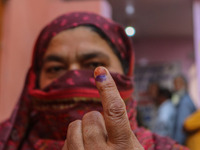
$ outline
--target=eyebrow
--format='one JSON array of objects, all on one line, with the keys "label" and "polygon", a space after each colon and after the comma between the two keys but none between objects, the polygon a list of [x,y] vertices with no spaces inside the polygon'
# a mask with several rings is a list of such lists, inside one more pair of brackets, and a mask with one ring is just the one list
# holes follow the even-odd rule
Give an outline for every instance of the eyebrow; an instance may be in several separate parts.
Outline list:
[{"label": "eyebrow", "polygon": [[[82,61],[88,60],[94,58],[103,58],[109,60],[110,58],[105,54],[101,52],[92,52],[90,53],[80,54],[80,56],[78,56],[78,59]],[[43,61],[43,64],[47,62],[55,61],[58,62],[64,63],[66,62],[66,58],[64,58],[60,56],[55,54],[50,54],[52,55],[48,55]]]},{"label": "eyebrow", "polygon": [[96,57],[100,58],[104,58],[109,60],[110,58],[105,54],[101,52],[90,52],[92,53],[81,54],[79,57],[80,60],[85,61],[83,60],[88,60],[94,58],[98,58]]},{"label": "eyebrow", "polygon": [[64,61],[65,63],[65,59],[63,57],[53,54],[49,55],[43,60],[43,63],[48,62],[54,61],[61,62],[63,63]]}]

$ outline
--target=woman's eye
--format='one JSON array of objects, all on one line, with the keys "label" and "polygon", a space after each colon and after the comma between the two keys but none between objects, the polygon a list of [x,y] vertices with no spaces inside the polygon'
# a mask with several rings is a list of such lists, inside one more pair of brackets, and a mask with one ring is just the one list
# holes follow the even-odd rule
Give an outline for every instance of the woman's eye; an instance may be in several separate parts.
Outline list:
[{"label": "woman's eye", "polygon": [[105,66],[105,64],[100,62],[90,62],[92,63],[88,63],[87,62],[86,67],[93,69],[94,69],[99,66]]},{"label": "woman's eye", "polygon": [[53,67],[48,67],[46,70],[47,73],[52,73],[50,74],[59,73],[61,71],[65,70],[65,68],[61,66],[51,66]]}]

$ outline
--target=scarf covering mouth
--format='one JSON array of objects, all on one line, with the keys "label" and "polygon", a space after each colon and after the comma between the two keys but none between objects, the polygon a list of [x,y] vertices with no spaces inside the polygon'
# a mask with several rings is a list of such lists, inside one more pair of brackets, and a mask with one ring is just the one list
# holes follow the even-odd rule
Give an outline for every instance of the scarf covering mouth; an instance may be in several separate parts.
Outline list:
[{"label": "scarf covering mouth", "polygon": [[[41,32],[34,47],[33,54],[32,63],[27,75],[22,93],[10,119],[0,124],[0,150],[60,150],[63,145],[67,129],[67,124],[75,119],[83,116],[86,112],[94,109],[98,111],[102,111],[102,108],[99,102],[97,91],[93,89],[94,85],[91,89],[85,85],[85,88],[78,87],[72,88],[72,92],[68,92],[67,96],[65,92],[70,90],[66,88],[66,85],[73,87],[74,80],[70,79],[70,74],[76,74],[75,70],[68,73],[47,87],[42,91],[38,89],[37,90],[38,72],[41,69],[42,59],[45,53],[49,43],[54,36],[63,31],[68,29],[83,25],[91,25],[99,29],[103,32],[116,48],[122,60],[128,61],[129,66],[128,73],[124,76],[113,74],[113,78],[116,79],[116,83],[119,91],[126,104],[127,112],[132,130],[144,148],[150,150],[188,150],[172,141],[172,140],[158,136],[143,128],[138,128],[136,118],[136,103],[132,98],[128,98],[131,94],[122,94],[134,88],[130,85],[131,81],[126,77],[130,77],[133,75],[134,63],[134,58],[133,47],[130,40],[125,33],[123,27],[116,23],[108,19],[106,19],[96,14],[87,12],[74,12],[72,13],[65,14],[57,18],[47,25]],[[84,72],[88,75],[85,79],[90,86],[91,87],[93,80],[89,76],[90,73]],[[71,108],[61,107],[62,105],[67,106],[70,102]],[[125,83],[124,87],[117,83]],[[88,89],[93,93],[94,94],[89,94]],[[81,74],[85,71],[77,71]],[[62,78],[65,81],[61,83]],[[59,124],[55,124],[57,120]],[[68,114],[64,113],[66,110]],[[56,108],[54,109],[48,109],[50,108]]]},{"label": "scarf covering mouth", "polygon": [[[74,70],[66,72],[63,76],[56,80],[41,91],[42,90],[33,89],[30,93],[33,109],[35,115],[33,118],[35,126],[32,129],[32,135],[35,134],[41,139],[50,138],[56,140],[64,140],[66,136],[69,123],[78,119],[82,119],[83,115],[91,111],[97,111],[102,112],[102,106],[99,93],[95,85],[95,80],[93,76],[93,71],[89,70]],[[112,76],[118,88],[120,94],[126,104],[132,107],[130,110],[135,110],[135,105],[134,101],[131,101],[132,97],[133,89],[132,78],[122,75],[115,73],[111,73]],[[137,128],[137,124],[135,120],[134,120],[131,125],[135,130]],[[132,113],[129,115],[129,119],[134,119],[136,114],[137,113]],[[129,111],[129,108],[126,109]]]},{"label": "scarf covering mouth", "polygon": [[[66,72],[62,77],[61,77],[53,82],[41,91],[41,90],[31,88],[29,89],[29,93],[32,98],[32,102],[37,106],[41,108],[49,108],[52,110],[56,109],[56,105],[57,107],[61,107],[57,109],[64,109],[64,106],[69,107],[76,104],[78,102],[86,102],[89,100],[95,102],[99,102],[100,104],[100,96],[95,84],[95,80],[93,76],[93,74],[94,74],[92,70],[74,70]],[[111,73],[112,76],[118,88],[119,92],[121,96],[125,101],[131,98],[132,97],[133,89],[133,82],[132,84],[133,78],[129,77],[115,73]]]}]

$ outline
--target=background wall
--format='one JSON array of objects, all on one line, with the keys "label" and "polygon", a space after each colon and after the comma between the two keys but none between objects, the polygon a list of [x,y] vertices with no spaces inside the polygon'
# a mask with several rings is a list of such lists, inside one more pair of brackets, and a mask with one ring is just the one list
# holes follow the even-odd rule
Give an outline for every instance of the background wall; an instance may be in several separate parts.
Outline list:
[{"label": "background wall", "polygon": [[140,64],[145,63],[164,63],[168,62],[168,63],[172,62],[179,63],[181,68],[181,70],[188,78],[188,71],[191,66],[194,62],[194,56],[193,39],[191,38],[182,38],[184,39],[178,38],[153,38],[151,39],[145,39],[135,40],[134,45],[136,56],[136,63]]}]

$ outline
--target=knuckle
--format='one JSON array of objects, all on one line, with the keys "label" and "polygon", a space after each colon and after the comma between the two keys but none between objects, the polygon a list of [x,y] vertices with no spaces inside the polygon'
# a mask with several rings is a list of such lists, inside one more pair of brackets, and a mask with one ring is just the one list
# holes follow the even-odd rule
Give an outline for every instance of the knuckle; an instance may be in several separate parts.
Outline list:
[{"label": "knuckle", "polygon": [[93,141],[94,144],[98,135],[101,135],[102,132],[101,131],[98,127],[94,127],[92,128],[87,128],[90,129],[85,132],[84,133],[84,139],[87,139],[85,140],[90,142]]},{"label": "knuckle", "polygon": [[71,139],[73,141],[75,138],[76,140],[76,134],[77,136],[76,132],[79,130],[77,130],[81,125],[81,120],[78,120],[71,122],[68,127],[67,135],[67,139]]},{"label": "knuckle", "polygon": [[83,116],[83,119],[82,119],[84,123],[87,122],[85,123],[95,122],[95,119],[96,121],[98,117],[99,119],[100,114],[101,116],[100,112],[96,111],[92,111],[87,113]]},{"label": "knuckle", "polygon": [[72,122],[71,122],[68,127],[68,130],[72,130],[77,128],[81,123],[81,120],[76,120]]},{"label": "knuckle", "polygon": [[84,139],[88,139],[85,141],[90,141],[97,142],[96,137],[97,139],[97,136],[101,135],[103,132],[100,119],[101,116],[100,112],[96,111],[91,111],[93,112],[90,112],[84,115],[83,120],[83,133]]},{"label": "knuckle", "polygon": [[78,128],[80,128],[80,127],[82,123],[82,122],[81,120],[77,120],[72,122],[71,122],[68,127],[67,135],[67,139],[65,143],[66,143],[67,147],[70,147],[70,149],[75,149],[79,148],[77,146],[77,140],[80,135]]},{"label": "knuckle", "polygon": [[107,108],[106,113],[110,118],[116,119],[120,119],[124,118],[124,117],[126,114],[126,110],[124,104],[122,103],[112,102],[114,103],[111,103],[109,108]]}]

